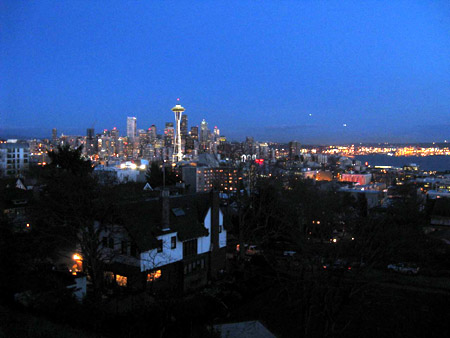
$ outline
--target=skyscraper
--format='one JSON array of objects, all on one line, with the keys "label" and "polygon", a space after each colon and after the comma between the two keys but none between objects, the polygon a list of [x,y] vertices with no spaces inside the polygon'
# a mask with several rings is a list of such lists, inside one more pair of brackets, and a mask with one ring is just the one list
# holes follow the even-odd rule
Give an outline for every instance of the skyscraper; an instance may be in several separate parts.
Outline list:
[{"label": "skyscraper", "polygon": [[157,138],[157,129],[155,125],[153,124],[148,130],[150,142],[154,142]]},{"label": "skyscraper", "polygon": [[52,144],[56,146],[58,142],[57,131],[56,127],[55,129],[54,127],[52,130]]},{"label": "skyscraper", "polygon": [[97,151],[97,139],[95,136],[95,132],[94,128],[89,128],[87,129],[86,140],[86,152],[88,156],[94,155]]},{"label": "skyscraper", "polygon": [[185,139],[188,134],[188,117],[185,113],[185,115],[182,115],[181,120],[181,130],[180,128],[181,134],[181,138],[184,139]]},{"label": "skyscraper", "polygon": [[220,130],[221,129],[217,128],[217,126],[214,126],[214,135],[215,137],[219,137],[220,135]]},{"label": "skyscraper", "polygon": [[165,147],[169,147],[173,146],[174,142],[174,126],[172,122],[166,122],[164,132],[164,145]]},{"label": "skyscraper", "polygon": [[301,147],[300,143],[296,141],[292,141],[290,142],[289,143],[289,159],[292,160],[298,160],[300,155]]},{"label": "skyscraper", "polygon": [[208,123],[207,123],[204,118],[201,123],[200,130],[200,142],[204,143],[208,142],[209,136],[209,132]]},{"label": "skyscraper", "polygon": [[200,140],[200,145],[202,150],[205,151],[208,149],[209,135],[210,132],[208,127],[208,123],[207,123],[204,118],[201,123],[200,130],[200,136],[199,134]]},{"label": "skyscraper", "polygon": [[119,137],[119,132],[117,128],[115,126],[110,132],[111,137],[116,139],[116,141]]},{"label": "skyscraper", "polygon": [[192,128],[191,126],[190,136],[191,136],[193,140],[198,141],[198,135],[199,137],[198,130],[198,126],[193,126]]},{"label": "skyscraper", "polygon": [[119,153],[119,131],[115,126],[111,131],[110,133],[111,137],[111,146],[115,155]]},{"label": "skyscraper", "polygon": [[127,136],[129,139],[129,140],[134,142],[136,137],[137,126],[137,122],[136,117],[127,117]]}]

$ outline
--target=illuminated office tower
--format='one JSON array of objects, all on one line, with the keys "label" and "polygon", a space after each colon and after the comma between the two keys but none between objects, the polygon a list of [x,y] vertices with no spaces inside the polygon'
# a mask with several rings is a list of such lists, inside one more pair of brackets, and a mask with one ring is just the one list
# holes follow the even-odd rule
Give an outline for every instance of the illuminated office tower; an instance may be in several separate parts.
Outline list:
[{"label": "illuminated office tower", "polygon": [[290,160],[294,160],[299,159],[300,154],[301,150],[301,146],[299,142],[295,141],[291,141],[290,143],[289,141],[289,158]]},{"label": "illuminated office tower", "polygon": [[173,122],[166,122],[164,132],[164,146],[167,147],[173,147],[174,143],[174,127]]},{"label": "illuminated office tower", "polygon": [[213,132],[215,138],[218,138],[220,135],[220,129],[216,126],[215,125]]},{"label": "illuminated office tower", "polygon": [[156,141],[157,137],[157,129],[155,125],[153,124],[148,130],[150,142],[152,142]]},{"label": "illuminated office tower", "polygon": [[194,141],[198,141],[198,126],[195,126],[191,127],[190,135]]},{"label": "illuminated office tower", "polygon": [[185,139],[188,134],[188,117],[185,113],[181,118],[181,130],[180,128],[181,136],[182,140]]},{"label": "illuminated office tower", "polygon": [[110,131],[111,139],[111,145],[113,152],[114,155],[117,155],[119,152],[119,130],[115,127]]},{"label": "illuminated office tower", "polygon": [[200,140],[201,148],[204,152],[205,151],[208,149],[208,144],[210,136],[210,132],[208,127],[208,123],[207,123],[204,118],[202,122],[201,121],[200,132],[200,136],[199,134]]},{"label": "illuminated office tower", "polygon": [[137,125],[136,117],[127,117],[127,135],[128,139],[134,142],[136,137]]},{"label": "illuminated office tower", "polygon": [[182,147],[181,142],[181,120],[182,114],[185,110],[181,105],[177,104],[171,110],[174,112],[176,124],[176,133],[174,141],[174,149],[172,157],[174,162],[181,161],[183,157]]},{"label": "illuminated office tower", "polygon": [[86,140],[86,147],[85,145],[86,152],[88,156],[94,155],[97,151],[98,141],[97,143],[97,138],[95,135],[95,133],[94,128],[89,128],[87,129]]},{"label": "illuminated office tower", "polygon": [[203,142],[207,142],[209,139],[209,134],[208,123],[207,123],[204,118],[202,122],[201,121],[200,137],[200,141]]},{"label": "illuminated office tower", "polygon": [[58,143],[57,130],[58,129],[54,128],[52,130],[52,143],[55,147]]}]

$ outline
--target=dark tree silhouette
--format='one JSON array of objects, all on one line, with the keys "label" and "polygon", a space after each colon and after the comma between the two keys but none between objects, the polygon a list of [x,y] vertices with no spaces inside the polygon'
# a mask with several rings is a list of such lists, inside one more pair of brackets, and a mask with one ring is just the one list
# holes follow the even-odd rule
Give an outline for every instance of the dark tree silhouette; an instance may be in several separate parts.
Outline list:
[{"label": "dark tree silhouette", "polygon": [[77,148],[72,148],[68,145],[63,146],[58,146],[56,150],[57,151],[53,150],[48,153],[50,159],[50,163],[48,166],[51,168],[55,168],[59,169],[63,171],[67,171],[76,176],[84,176],[92,172],[93,169],[91,161],[82,157],[83,144]]},{"label": "dark tree silhouette", "polygon": [[173,185],[179,181],[180,181],[176,174],[171,167],[164,166],[164,174],[158,162],[152,162],[151,166],[147,169],[146,176],[147,182],[154,188],[161,187],[165,184],[166,186]]},{"label": "dark tree silhouette", "polygon": [[101,272],[103,257],[100,239],[100,235],[107,224],[112,224],[114,215],[113,208],[114,203],[112,194],[103,191],[109,187],[101,187],[91,173],[93,168],[90,161],[82,157],[82,147],[72,149],[67,145],[49,153],[51,162],[45,169],[43,182],[44,186],[36,211],[36,230],[40,233],[42,240],[48,243],[52,243],[55,252],[72,252],[79,250],[83,258],[83,268],[91,277],[95,292],[101,288]]},{"label": "dark tree silhouette", "polygon": [[159,162],[152,162],[150,167],[147,169],[146,176],[147,181],[152,187],[153,188],[159,187],[163,185],[163,174],[158,163]]}]

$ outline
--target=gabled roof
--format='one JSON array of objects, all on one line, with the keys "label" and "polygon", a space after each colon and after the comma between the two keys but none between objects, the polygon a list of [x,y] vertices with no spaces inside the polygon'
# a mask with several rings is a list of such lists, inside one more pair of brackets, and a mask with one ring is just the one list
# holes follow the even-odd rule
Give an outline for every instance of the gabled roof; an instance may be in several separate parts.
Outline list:
[{"label": "gabled roof", "polygon": [[149,183],[147,182],[143,189],[145,192],[145,190],[149,190],[152,191],[153,189]]},{"label": "gabled roof", "polygon": [[208,235],[208,230],[205,228],[203,223],[210,206],[210,201],[209,194],[194,194],[196,195],[178,196],[169,197],[170,220],[168,229],[162,229],[162,203],[161,199],[157,198],[125,203],[120,205],[121,222],[125,227],[132,238],[136,243],[140,251],[146,251],[157,247],[157,236],[166,233],[173,233],[177,232],[177,236],[180,241],[184,241]]},{"label": "gabled roof", "polygon": [[9,180],[4,180],[0,181],[0,210],[9,209],[27,206],[29,202],[33,199],[33,191],[16,187],[16,179],[11,179]]},{"label": "gabled roof", "polygon": [[450,198],[438,198],[440,199],[436,199],[433,209],[432,213],[432,217],[450,218]]}]

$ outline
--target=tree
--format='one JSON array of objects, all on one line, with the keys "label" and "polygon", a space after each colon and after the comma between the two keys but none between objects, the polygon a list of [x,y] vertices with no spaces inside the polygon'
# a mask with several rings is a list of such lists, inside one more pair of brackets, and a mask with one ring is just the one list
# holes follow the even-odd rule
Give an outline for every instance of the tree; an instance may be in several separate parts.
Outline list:
[{"label": "tree", "polygon": [[159,166],[158,162],[152,162],[150,167],[147,169],[146,176],[147,181],[152,187],[153,188],[159,187],[163,185],[163,174]]},{"label": "tree", "polygon": [[160,167],[159,162],[152,162],[151,166],[147,169],[146,176],[147,182],[154,188],[161,187],[165,185],[170,186],[168,185],[173,185],[180,180],[176,174],[171,167],[163,166],[164,172]]},{"label": "tree", "polygon": [[91,173],[93,169],[91,161],[82,157],[83,144],[77,148],[71,148],[68,144],[63,146],[58,146],[57,151],[53,150],[48,153],[50,160],[48,167],[53,169],[57,169],[68,172],[76,176],[85,176],[90,173]]},{"label": "tree", "polygon": [[45,169],[43,180],[44,188],[36,210],[36,229],[39,233],[43,242],[51,243],[56,253],[80,251],[83,259],[83,268],[91,277],[95,292],[100,291],[102,278],[102,263],[103,259],[100,239],[100,235],[107,224],[113,223],[113,209],[114,202],[112,193],[103,191],[109,187],[101,187],[91,173],[93,169],[90,161],[82,157],[82,146],[75,149],[65,146],[49,153],[51,162]]}]

